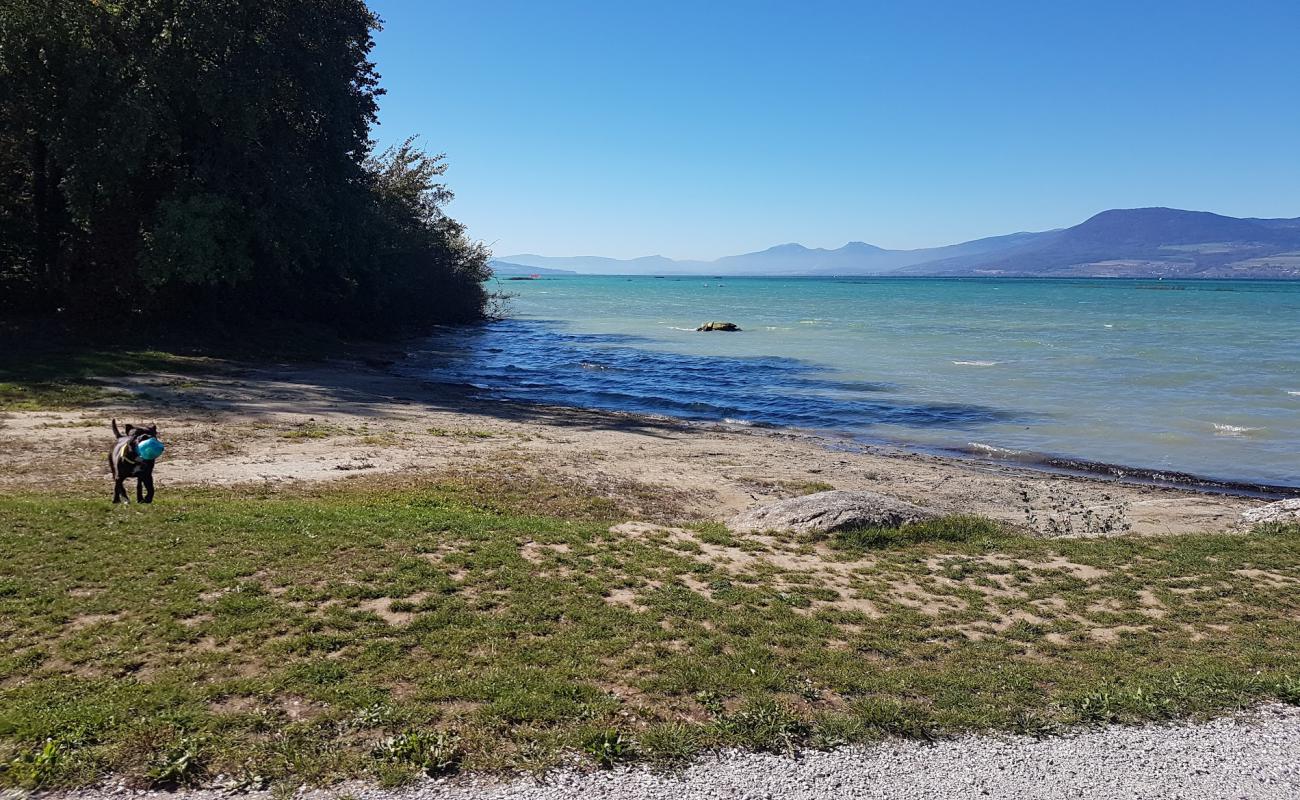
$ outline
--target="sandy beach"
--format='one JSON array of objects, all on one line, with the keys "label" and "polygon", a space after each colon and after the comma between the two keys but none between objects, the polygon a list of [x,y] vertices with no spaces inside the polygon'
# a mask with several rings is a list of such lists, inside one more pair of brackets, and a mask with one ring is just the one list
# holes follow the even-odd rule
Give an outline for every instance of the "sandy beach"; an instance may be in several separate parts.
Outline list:
[{"label": "sandy beach", "polygon": [[108,420],[157,422],[168,449],[157,473],[162,498],[169,484],[275,484],[306,481],[366,480],[369,476],[448,472],[508,476],[538,476],[586,486],[651,520],[723,520],[752,505],[821,489],[870,489],[942,511],[980,514],[1047,535],[1174,534],[1222,530],[1235,525],[1241,512],[1268,501],[1032,470],[993,462],[936,456],[792,431],[693,423],[667,418],[478,400],[459,387],[431,384],[397,374],[385,358],[306,365],[233,366],[219,361],[197,371],[140,375],[111,381],[123,399],[92,410],[9,412],[0,422],[9,437],[30,444],[11,453],[12,467],[0,476],[0,484],[15,487],[66,487],[99,483],[110,492],[104,453],[111,439]]}]

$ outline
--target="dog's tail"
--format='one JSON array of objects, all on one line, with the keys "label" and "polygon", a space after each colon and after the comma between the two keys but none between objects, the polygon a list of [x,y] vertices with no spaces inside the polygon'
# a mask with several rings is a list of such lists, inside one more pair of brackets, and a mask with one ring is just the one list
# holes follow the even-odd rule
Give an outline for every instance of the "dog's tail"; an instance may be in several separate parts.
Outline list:
[{"label": "dog's tail", "polygon": [[118,428],[116,422],[115,418],[111,420],[112,431],[113,431],[115,437],[120,438],[122,434],[120,433]]}]

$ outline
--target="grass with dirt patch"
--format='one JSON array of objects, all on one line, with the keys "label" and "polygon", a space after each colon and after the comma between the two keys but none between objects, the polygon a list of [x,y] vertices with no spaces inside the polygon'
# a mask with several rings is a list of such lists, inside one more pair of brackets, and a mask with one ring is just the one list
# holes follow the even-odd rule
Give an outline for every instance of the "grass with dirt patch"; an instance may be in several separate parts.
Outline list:
[{"label": "grass with dirt patch", "polygon": [[69,410],[121,399],[127,395],[113,385],[113,378],[141,373],[165,372],[178,373],[211,372],[219,368],[219,363],[211,359],[150,350],[52,350],[44,352],[40,358],[33,358],[29,349],[22,349],[0,356],[0,411]]},{"label": "grass with dirt patch", "polygon": [[26,787],[86,785],[111,772],[154,787],[206,782],[223,773],[232,788],[367,775],[393,785],[424,771],[544,769],[574,751],[600,766],[634,759],[683,760],[707,748],[731,745],[780,751],[897,736],[929,737],[979,728],[1038,732],[1078,723],[1164,719],[1238,708],[1269,698],[1300,701],[1300,527],[1267,527],[1250,534],[1048,541],[1015,535],[981,518],[953,518],[895,531],[862,531],[830,538],[737,536],[716,525],[669,527],[631,522],[609,501],[564,485],[483,481],[347,483],[290,489],[171,489],[153,506],[118,507],[68,494],[9,494],[0,501],[0,782]]},{"label": "grass with dirt patch", "polygon": [[[351,357],[381,367],[394,357],[392,344],[340,340],[335,334],[315,326],[275,321],[253,338],[240,329],[223,333],[213,331],[187,339],[172,333],[165,335],[142,332],[134,337],[123,331],[115,343],[88,344],[85,332],[75,333],[50,325],[0,325],[0,411],[52,411],[82,408],[131,397],[114,386],[114,377],[162,373],[205,376],[231,374],[246,367],[286,361],[304,363]],[[192,389],[202,385],[180,378],[169,385],[175,389]]]}]

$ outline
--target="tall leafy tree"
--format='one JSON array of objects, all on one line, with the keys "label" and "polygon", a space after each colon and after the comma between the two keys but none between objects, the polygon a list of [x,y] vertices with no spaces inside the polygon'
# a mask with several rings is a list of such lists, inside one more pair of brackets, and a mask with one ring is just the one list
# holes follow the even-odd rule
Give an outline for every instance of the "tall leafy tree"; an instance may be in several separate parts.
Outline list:
[{"label": "tall leafy tree", "polygon": [[370,53],[378,21],[361,0],[8,0],[0,10],[0,295],[9,311],[62,309],[76,319],[101,324],[147,313],[152,317],[241,319],[253,314],[325,321],[344,327],[386,329],[419,322],[472,320],[483,312],[487,253],[467,239],[463,228],[441,211],[450,194],[441,182],[442,157],[429,157],[409,142],[376,158],[369,137],[381,91]]}]

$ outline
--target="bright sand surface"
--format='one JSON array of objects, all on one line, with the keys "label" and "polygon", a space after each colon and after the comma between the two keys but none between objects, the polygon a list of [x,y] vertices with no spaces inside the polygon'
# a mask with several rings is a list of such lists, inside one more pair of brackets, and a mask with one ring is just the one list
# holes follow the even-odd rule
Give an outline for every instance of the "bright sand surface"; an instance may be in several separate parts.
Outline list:
[{"label": "bright sand surface", "polygon": [[367,480],[379,475],[458,473],[538,477],[583,485],[647,520],[723,519],[754,504],[825,488],[874,490],[945,511],[980,514],[1050,534],[1101,535],[1128,530],[1143,535],[1223,530],[1235,524],[1242,511],[1268,501],[1035,471],[999,463],[913,453],[788,430],[769,430],[565,408],[477,400],[462,391],[392,374],[385,365],[339,364],[221,368],[204,375],[157,374],[113,381],[134,395],[126,403],[72,412],[12,412],[0,419],[8,439],[26,444],[9,452],[10,468],[0,474],[0,484],[15,488],[79,488],[111,495],[105,454],[112,439],[107,420],[157,422],[168,450],[157,467],[158,502],[165,503],[169,484],[275,484],[298,481]]}]

